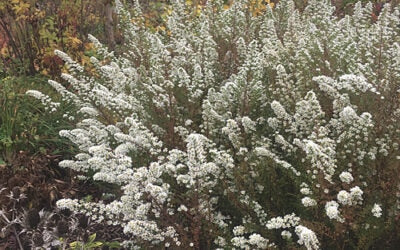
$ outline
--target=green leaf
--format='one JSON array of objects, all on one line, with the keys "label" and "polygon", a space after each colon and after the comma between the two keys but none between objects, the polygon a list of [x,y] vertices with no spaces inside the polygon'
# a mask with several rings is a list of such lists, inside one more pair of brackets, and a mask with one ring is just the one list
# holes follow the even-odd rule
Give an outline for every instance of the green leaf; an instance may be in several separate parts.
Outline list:
[{"label": "green leaf", "polygon": [[110,248],[119,248],[121,247],[119,242],[116,241],[112,242],[104,243],[104,245],[109,247]]},{"label": "green leaf", "polygon": [[88,248],[95,248],[103,245],[103,243],[99,241],[95,242],[88,244]]},{"label": "green leaf", "polygon": [[76,242],[71,242],[70,245],[71,248],[76,248],[78,246],[79,242],[75,241]]},{"label": "green leaf", "polygon": [[95,233],[91,235],[90,235],[88,239],[89,244],[90,243],[94,241],[96,237],[96,233]]}]

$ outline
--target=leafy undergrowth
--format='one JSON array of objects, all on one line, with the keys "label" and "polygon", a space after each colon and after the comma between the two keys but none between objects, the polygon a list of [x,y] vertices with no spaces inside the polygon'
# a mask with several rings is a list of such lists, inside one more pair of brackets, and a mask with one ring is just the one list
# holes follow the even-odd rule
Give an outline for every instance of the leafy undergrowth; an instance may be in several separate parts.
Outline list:
[{"label": "leafy undergrowth", "polygon": [[120,227],[111,226],[112,230],[105,230],[105,225],[92,223],[84,216],[77,214],[73,215],[67,211],[56,210],[55,203],[58,199],[67,198],[80,198],[88,200],[97,201],[102,198],[103,194],[112,191],[110,185],[79,180],[77,177],[78,173],[58,167],[59,160],[68,158],[75,149],[68,141],[58,136],[58,129],[72,127],[74,120],[63,121],[61,118],[73,110],[73,106],[68,106],[61,102],[59,106],[61,110],[48,115],[45,109],[25,95],[26,90],[34,86],[50,96],[54,97],[54,91],[47,86],[46,79],[42,77],[7,77],[0,80],[0,249],[31,249],[35,246],[41,246],[46,248],[68,246],[68,248],[77,248],[82,247],[79,242],[86,242],[85,247],[95,247],[112,241],[122,233],[116,230]]},{"label": "leafy undergrowth", "polygon": [[60,155],[53,155],[41,154],[32,156],[26,152],[20,151],[12,163],[0,165],[0,202],[2,210],[0,210],[0,249],[31,249],[35,246],[40,246],[46,249],[57,249],[61,247],[78,248],[83,246],[81,242],[86,242],[86,247],[118,248],[122,233],[122,228],[117,225],[107,225],[103,223],[93,223],[85,216],[81,214],[73,214],[67,210],[60,210],[55,207],[55,201],[61,198],[79,198],[96,201],[104,197],[104,193],[111,191],[107,185],[96,185],[92,182],[81,181],[76,178],[77,174],[72,171],[58,167]]}]

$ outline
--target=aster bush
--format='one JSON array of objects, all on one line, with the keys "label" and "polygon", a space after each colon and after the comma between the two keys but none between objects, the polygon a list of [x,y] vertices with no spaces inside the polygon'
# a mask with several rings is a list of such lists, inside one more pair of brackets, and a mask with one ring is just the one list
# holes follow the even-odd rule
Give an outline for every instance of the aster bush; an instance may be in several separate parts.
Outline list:
[{"label": "aster bush", "polygon": [[[121,17],[121,29],[125,30],[125,49],[123,53],[109,52],[94,36],[88,36],[96,47],[98,56],[90,58],[94,69],[88,71],[60,50],[55,53],[68,64],[70,73],[61,75],[66,83],[48,82],[61,94],[65,101],[73,103],[79,111],[66,117],[78,121],[76,128],[60,131],[60,135],[71,140],[81,150],[73,159],[61,161],[60,166],[86,173],[86,178],[119,186],[113,201],[88,202],[83,200],[61,199],[57,206],[90,216],[91,220],[120,226],[130,239],[123,244],[130,248],[167,247],[185,249],[192,247],[198,249],[264,249],[277,247],[314,249],[394,246],[399,240],[399,184],[400,86],[400,8],[386,4],[377,19],[371,18],[372,4],[356,4],[352,14],[339,18],[334,15],[335,10],[329,1],[310,0],[304,10],[297,10],[292,0],[281,0],[273,9],[269,6],[261,13],[252,13],[248,0],[238,0],[226,9],[221,1],[208,1],[198,12],[181,1],[173,1],[171,13],[164,19],[166,29],[156,30],[145,27],[139,4],[131,16],[117,0],[116,7]],[[30,91],[52,109],[58,108],[49,99]]]}]

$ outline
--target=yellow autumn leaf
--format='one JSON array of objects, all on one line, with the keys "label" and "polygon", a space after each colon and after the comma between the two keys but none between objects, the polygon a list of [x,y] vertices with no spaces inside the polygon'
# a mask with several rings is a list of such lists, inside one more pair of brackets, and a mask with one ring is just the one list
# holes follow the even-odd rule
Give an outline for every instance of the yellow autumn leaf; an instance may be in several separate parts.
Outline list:
[{"label": "yellow autumn leaf", "polygon": [[171,15],[172,11],[173,11],[172,8],[169,7],[169,9],[168,7],[166,11],[167,15]]},{"label": "yellow autumn leaf", "polygon": [[94,45],[93,47],[93,43],[86,43],[85,42],[84,47],[86,51],[93,49]]},{"label": "yellow autumn leaf", "polygon": [[197,5],[196,10],[195,12],[198,17],[201,13],[202,7],[201,5]]},{"label": "yellow autumn leaf", "polygon": [[166,29],[166,27],[164,26],[157,26],[156,30],[159,31],[165,31]]},{"label": "yellow autumn leaf", "polygon": [[69,37],[68,39],[69,43],[71,46],[72,47],[76,49],[76,48],[80,48],[79,47],[82,43],[82,42],[79,38],[75,37]]},{"label": "yellow autumn leaf", "polygon": [[3,2],[0,2],[0,11],[1,11],[5,10],[6,6],[7,5]]},{"label": "yellow autumn leaf", "polygon": [[21,2],[17,1],[19,2],[12,8],[17,15],[21,16],[21,15],[26,13],[29,9],[30,8],[30,4],[28,3],[26,3],[22,1]]},{"label": "yellow autumn leaf", "polygon": [[275,4],[269,0],[265,0],[265,4],[266,2],[271,8],[275,8],[274,7]]},{"label": "yellow autumn leaf", "polygon": [[9,54],[8,50],[6,46],[2,47],[0,50],[0,54],[3,56],[8,56]]}]

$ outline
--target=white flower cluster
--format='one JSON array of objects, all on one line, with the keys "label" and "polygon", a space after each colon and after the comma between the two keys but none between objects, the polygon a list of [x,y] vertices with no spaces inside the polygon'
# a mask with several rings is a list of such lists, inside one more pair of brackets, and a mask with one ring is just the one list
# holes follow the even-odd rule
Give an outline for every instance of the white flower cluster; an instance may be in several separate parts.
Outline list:
[{"label": "white flower cluster", "polygon": [[286,230],[283,230],[281,233],[282,238],[287,240],[291,239],[292,235],[293,234]]},{"label": "white flower cluster", "polygon": [[316,200],[313,199],[307,196],[307,197],[302,198],[301,203],[302,201],[303,206],[308,207],[316,206],[317,204]]},{"label": "white flower cluster", "polygon": [[308,250],[319,249],[319,242],[314,232],[307,228],[307,227],[300,225],[298,226],[296,226],[295,231],[297,235],[299,238],[298,242],[300,245],[304,245],[307,249]]},{"label": "white flower cluster", "polygon": [[60,105],[60,103],[54,102],[52,102],[50,97],[38,91],[34,90],[28,90],[26,93],[26,94],[35,98],[41,101],[41,103],[45,106],[45,110],[51,113],[55,112]]},{"label": "white flower cluster", "polygon": [[347,171],[343,172],[339,175],[340,180],[345,183],[350,184],[354,179],[351,173],[349,172],[345,172]]},{"label": "white flower cluster", "polygon": [[350,189],[350,193],[344,190],[339,191],[337,195],[337,198],[338,202],[344,205],[353,205],[362,204],[363,198],[362,199],[363,191],[357,186],[354,187]]},{"label": "white flower cluster", "polygon": [[269,243],[269,241],[261,236],[261,235],[254,233],[250,235],[248,239],[247,239],[243,236],[236,237],[232,238],[231,243],[232,241],[233,246],[237,247],[241,249],[265,249],[274,247],[274,244]]},{"label": "white flower cluster", "polygon": [[378,218],[381,217],[382,213],[382,209],[380,205],[375,203],[371,211],[373,215],[374,216]]},{"label": "white flower cluster", "polygon": [[344,219],[340,217],[339,204],[335,201],[330,201],[326,203],[325,207],[326,215],[331,219],[335,219],[339,221],[340,222],[344,222]]},{"label": "white flower cluster", "polygon": [[300,189],[300,193],[304,195],[308,195],[312,194],[312,192],[308,185],[307,184],[303,182],[302,184],[301,182]]},{"label": "white flower cluster", "polygon": [[283,229],[290,228],[294,227],[298,225],[300,221],[300,218],[298,217],[293,213],[294,214],[290,214],[283,216],[285,217],[275,217],[271,219],[267,222],[266,227],[269,229]]},{"label": "white flower cluster", "polygon": [[53,52],[65,62],[69,69],[70,70],[74,72],[83,72],[83,67],[76,62],[70,57],[65,53],[59,50],[56,50]]}]

